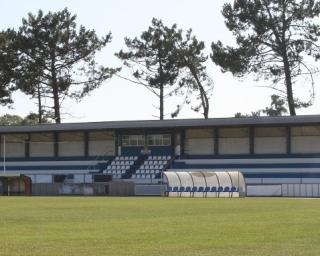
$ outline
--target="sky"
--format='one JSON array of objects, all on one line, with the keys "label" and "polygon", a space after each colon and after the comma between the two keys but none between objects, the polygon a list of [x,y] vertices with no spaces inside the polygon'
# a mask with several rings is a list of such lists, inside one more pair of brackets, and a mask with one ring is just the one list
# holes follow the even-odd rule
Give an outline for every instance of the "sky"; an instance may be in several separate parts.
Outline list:
[{"label": "sky", "polygon": [[[211,42],[219,40],[226,44],[234,44],[234,39],[230,31],[226,28],[221,12],[222,6],[229,0],[163,0],[159,1],[153,0],[57,0],[52,1],[34,0],[23,1],[19,0],[0,0],[0,29],[17,28],[21,25],[21,21],[29,12],[36,13],[41,8],[45,13],[49,11],[58,11],[67,7],[71,13],[77,15],[77,24],[82,24],[88,29],[94,29],[99,36],[104,36],[111,30],[113,37],[112,42],[97,55],[97,62],[108,67],[121,67],[122,63],[113,54],[125,48],[124,41],[125,37],[133,38],[148,28],[153,17],[161,19],[165,25],[170,26],[175,23],[184,30],[191,28],[198,39],[204,41],[206,46],[206,53],[210,54],[210,48]],[[114,76],[112,79],[107,81],[80,102],[69,100],[64,102],[62,113],[69,113],[63,116],[63,122],[111,121],[116,120],[144,120],[159,119],[158,99],[144,87],[129,82]],[[214,83],[213,93],[210,99],[210,110],[209,117],[232,117],[236,112],[249,113],[264,108],[270,104],[270,96],[276,92],[267,87],[271,81],[256,81],[251,77],[235,78],[229,73],[222,73],[218,67],[209,59],[207,63],[208,72]],[[24,116],[32,111],[36,112],[36,106],[33,100],[19,92],[14,92],[14,103],[11,108],[1,107],[1,114],[9,113]],[[320,114],[320,91],[316,88],[316,100],[311,108],[296,111],[299,114]],[[170,98],[165,103],[165,118],[171,118],[170,114],[181,101],[181,98]],[[186,105],[178,118],[202,118],[202,114],[193,111]],[[304,91],[308,90],[308,84],[304,82],[295,91],[296,95],[302,95]],[[320,84],[320,79],[316,76],[316,86]],[[127,75],[124,69],[122,75]]]}]

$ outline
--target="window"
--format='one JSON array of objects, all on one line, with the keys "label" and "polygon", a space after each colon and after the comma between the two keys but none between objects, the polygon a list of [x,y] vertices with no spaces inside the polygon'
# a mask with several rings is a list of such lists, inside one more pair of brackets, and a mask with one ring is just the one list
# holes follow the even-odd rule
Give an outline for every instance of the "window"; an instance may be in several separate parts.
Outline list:
[{"label": "window", "polygon": [[171,144],[171,135],[169,134],[166,134],[162,135],[148,135],[148,145],[151,146],[170,146]]},{"label": "window", "polygon": [[122,145],[125,146],[144,146],[144,136],[142,135],[123,135],[122,138]]}]

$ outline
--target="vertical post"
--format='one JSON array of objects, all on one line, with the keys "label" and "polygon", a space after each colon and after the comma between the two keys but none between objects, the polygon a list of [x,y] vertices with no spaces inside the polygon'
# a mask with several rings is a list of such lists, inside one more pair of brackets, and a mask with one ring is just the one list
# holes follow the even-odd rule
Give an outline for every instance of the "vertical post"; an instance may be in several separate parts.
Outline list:
[{"label": "vertical post", "polygon": [[286,152],[287,154],[291,154],[291,128],[292,127],[288,126],[286,128]]},{"label": "vertical post", "polygon": [[219,128],[215,127],[217,128],[214,128],[214,155],[218,155],[219,153]]},{"label": "vertical post", "polygon": [[254,149],[254,144],[255,134],[255,130],[253,126],[252,126],[248,129],[250,129],[249,132],[249,151],[251,155],[253,155],[255,150]]},{"label": "vertical post", "polygon": [[84,156],[87,157],[89,156],[89,133],[90,132],[86,131],[84,133]]},{"label": "vertical post", "polygon": [[6,172],[6,143],[5,134],[3,137],[3,171],[5,175]]},{"label": "vertical post", "polygon": [[180,156],[183,156],[185,153],[185,147],[186,133],[185,129],[182,129],[180,132]]},{"label": "vertical post", "polygon": [[59,136],[57,132],[55,132],[54,135],[54,157],[58,157],[59,155]]},{"label": "vertical post", "polygon": [[31,135],[29,134],[27,134],[27,139],[25,141],[25,157],[28,158],[30,157],[30,145]]}]

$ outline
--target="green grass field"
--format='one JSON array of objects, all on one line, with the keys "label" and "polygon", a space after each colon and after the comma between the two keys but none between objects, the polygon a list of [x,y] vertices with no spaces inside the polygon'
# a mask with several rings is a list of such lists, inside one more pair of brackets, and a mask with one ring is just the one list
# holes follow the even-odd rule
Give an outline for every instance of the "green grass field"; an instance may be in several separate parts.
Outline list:
[{"label": "green grass field", "polygon": [[225,256],[234,255],[295,255],[320,255],[320,199],[251,198],[240,199],[188,198],[147,198],[143,197],[121,198],[95,197],[0,197],[0,255],[10,256],[22,255],[43,256],[50,255],[54,256],[65,255],[85,256],[98,255],[128,255],[132,256],[175,255],[221,255]]}]

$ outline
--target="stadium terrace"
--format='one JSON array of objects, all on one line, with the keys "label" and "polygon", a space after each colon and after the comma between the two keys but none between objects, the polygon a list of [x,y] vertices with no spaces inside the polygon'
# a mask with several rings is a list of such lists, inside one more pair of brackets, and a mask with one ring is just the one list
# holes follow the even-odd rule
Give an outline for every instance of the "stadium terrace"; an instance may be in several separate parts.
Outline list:
[{"label": "stadium terrace", "polygon": [[[320,115],[301,116],[232,118],[188,119],[133,121],[96,122],[86,123],[45,124],[22,126],[1,126],[1,158],[4,173],[8,174],[25,175],[31,178],[33,185],[50,184],[79,185],[111,180],[119,184],[129,183],[134,185],[134,195],[160,195],[163,171],[186,171],[190,170],[213,171],[240,171],[244,176],[247,196],[273,196],[320,197]],[[110,193],[109,189],[101,190],[102,195]]]}]

